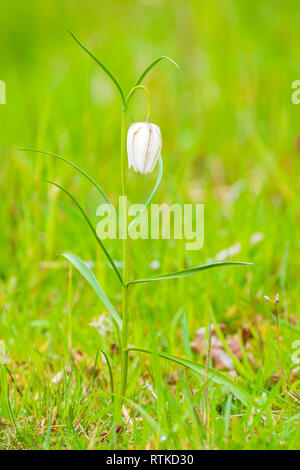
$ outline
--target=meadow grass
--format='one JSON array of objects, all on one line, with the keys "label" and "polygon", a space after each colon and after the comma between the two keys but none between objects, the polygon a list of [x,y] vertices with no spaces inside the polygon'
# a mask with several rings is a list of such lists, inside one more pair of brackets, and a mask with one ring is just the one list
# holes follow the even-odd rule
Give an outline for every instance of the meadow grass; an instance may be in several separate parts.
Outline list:
[{"label": "meadow grass", "polygon": [[[191,1],[73,2],[59,1],[45,2],[31,1],[1,6],[0,50],[0,80],[6,81],[7,105],[0,105],[0,188],[1,192],[0,269],[1,339],[5,344],[9,359],[1,367],[0,390],[0,446],[7,449],[300,449],[299,373],[291,358],[293,341],[300,340],[299,304],[299,207],[298,200],[300,160],[298,143],[300,108],[291,103],[291,82],[300,78],[297,37],[300,21],[300,7],[296,1]],[[20,152],[19,147],[34,147],[65,156],[93,176],[115,204],[121,185],[119,97],[100,69],[76,46],[64,28],[69,27],[120,79],[127,92],[136,78],[157,56],[168,55],[181,65],[181,73],[162,61],[144,82],[151,91],[152,121],[161,127],[163,138],[164,176],[154,202],[205,202],[205,245],[200,252],[185,252],[183,242],[162,240],[130,242],[129,271],[133,280],[204,264],[225,249],[235,246],[228,258],[252,262],[256,266],[203,272],[189,278],[131,287],[129,293],[129,371],[127,395],[123,408],[124,429],[116,433],[113,415],[115,394],[120,386],[120,358],[118,341],[107,312],[87,283],[57,255],[69,249],[91,263],[94,271],[118,313],[122,309],[119,283],[71,201],[56,188],[47,186],[41,179],[56,181],[74,193],[95,224],[99,193],[64,162],[45,156]],[[191,346],[198,329],[209,326],[210,319],[215,325],[226,324],[226,331],[216,330],[224,347],[229,337],[250,329],[249,349],[242,350],[240,359],[233,358],[234,372],[225,369],[206,375],[206,348],[198,354]],[[145,176],[128,173],[128,195],[130,202],[143,202],[154,186],[156,175]],[[144,96],[137,96],[128,113],[128,122],[143,120],[145,113]],[[226,384],[216,383],[217,372],[234,381],[250,402],[245,405]],[[168,353],[197,362],[202,373],[169,360]],[[122,242],[112,240],[105,245],[115,261],[122,259]],[[278,292],[279,340],[274,308],[263,296],[274,298]]]}]

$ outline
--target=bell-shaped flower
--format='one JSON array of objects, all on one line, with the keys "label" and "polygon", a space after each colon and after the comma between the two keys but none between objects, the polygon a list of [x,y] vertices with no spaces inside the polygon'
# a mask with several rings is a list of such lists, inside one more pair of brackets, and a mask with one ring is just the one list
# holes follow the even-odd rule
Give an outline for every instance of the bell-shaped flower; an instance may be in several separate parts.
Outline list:
[{"label": "bell-shaped flower", "polygon": [[129,128],[127,136],[127,148],[129,168],[133,167],[134,171],[144,174],[150,173],[153,171],[161,153],[162,139],[160,129],[157,125],[147,122],[141,122],[137,123],[133,123]]}]

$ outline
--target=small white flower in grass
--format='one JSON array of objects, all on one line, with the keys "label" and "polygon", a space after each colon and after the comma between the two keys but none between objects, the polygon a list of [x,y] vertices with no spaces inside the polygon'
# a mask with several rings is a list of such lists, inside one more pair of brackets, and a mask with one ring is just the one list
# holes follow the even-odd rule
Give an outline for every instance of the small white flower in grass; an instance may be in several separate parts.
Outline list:
[{"label": "small white flower in grass", "polygon": [[262,241],[263,239],[264,241],[264,234],[260,232],[256,233],[255,233],[251,236],[250,240],[250,244],[253,245],[254,245]]},{"label": "small white flower in grass", "polygon": [[234,256],[240,252],[241,250],[241,244],[239,243],[234,244],[236,245],[231,246],[228,250],[229,256]]},{"label": "small white flower in grass", "polygon": [[52,383],[56,384],[60,383],[64,376],[63,371],[62,373],[61,371],[57,373],[51,380]]},{"label": "small white flower in grass", "polygon": [[279,293],[277,293],[274,300],[272,300],[269,296],[265,295],[264,298],[266,300],[274,305],[275,303],[279,303],[280,301]]},{"label": "small white flower in grass", "polygon": [[223,261],[228,258],[228,250],[226,249],[224,249],[215,256],[216,261],[220,262]]},{"label": "small white flower in grass", "polygon": [[157,260],[155,260],[150,263],[150,268],[155,271],[156,269],[157,271],[160,267],[160,262]]},{"label": "small white flower in grass", "polygon": [[133,167],[134,171],[144,174],[151,173],[154,169],[160,155],[162,146],[162,139],[160,129],[157,125],[147,122],[133,123],[129,128],[127,136],[127,148],[129,168]]},{"label": "small white flower in grass", "polygon": [[234,256],[239,253],[241,249],[241,245],[240,243],[236,243],[236,244],[232,246],[227,249],[223,250],[220,252],[215,256],[215,260],[219,262],[226,260],[229,257]]},{"label": "small white flower in grass", "polygon": [[104,314],[102,314],[97,318],[93,319],[89,324],[89,326],[91,326],[95,328],[98,332],[101,335],[107,334],[105,333],[112,330],[113,329],[112,326],[113,326],[109,318]]}]

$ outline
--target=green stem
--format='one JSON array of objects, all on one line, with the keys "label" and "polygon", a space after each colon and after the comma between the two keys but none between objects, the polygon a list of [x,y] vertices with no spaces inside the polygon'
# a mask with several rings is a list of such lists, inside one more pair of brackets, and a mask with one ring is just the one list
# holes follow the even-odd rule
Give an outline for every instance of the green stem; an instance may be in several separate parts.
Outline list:
[{"label": "green stem", "polygon": [[132,97],[136,91],[140,89],[141,90],[145,92],[147,101],[147,116],[146,121],[149,122],[150,120],[151,111],[150,96],[148,89],[146,87],[139,85],[134,87],[133,87],[129,93],[126,99],[126,104],[127,106],[129,102]]},{"label": "green stem", "polygon": [[68,278],[68,345],[69,351],[71,354],[72,350],[72,268],[70,265],[69,269]]},{"label": "green stem", "polygon": [[[123,275],[122,298],[122,345],[121,378],[120,414],[122,409],[122,403],[125,396],[127,384],[128,358],[128,304],[128,251],[127,228],[127,208],[123,207],[122,213],[123,215],[123,219],[122,223],[123,227]],[[125,203],[125,198],[127,194],[126,173],[127,166],[125,146],[126,144],[126,109],[122,109],[121,136],[121,165],[122,187],[122,192],[123,200]]]}]

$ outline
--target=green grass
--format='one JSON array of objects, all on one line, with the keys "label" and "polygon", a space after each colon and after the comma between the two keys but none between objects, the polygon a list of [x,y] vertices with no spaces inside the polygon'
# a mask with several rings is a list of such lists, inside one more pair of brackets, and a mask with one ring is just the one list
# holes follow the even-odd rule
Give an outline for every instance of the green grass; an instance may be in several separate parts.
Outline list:
[{"label": "green grass", "polygon": [[[0,447],[8,449],[300,449],[299,373],[291,360],[293,341],[300,340],[299,301],[299,208],[300,158],[298,145],[300,107],[291,103],[291,82],[300,78],[298,36],[300,21],[299,2],[219,0],[215,2],[170,0],[97,2],[32,1],[1,5],[0,36],[0,77],[7,85],[7,105],[0,105],[0,214],[2,223],[0,233],[0,341],[4,341],[10,358],[0,369]],[[126,93],[148,64],[163,54],[173,58],[181,67],[180,73],[167,61],[160,62],[144,81],[151,93],[152,121],[161,127],[163,139],[164,175],[154,202],[205,202],[205,244],[201,252],[185,252],[182,241],[130,241],[130,279],[144,279],[207,263],[223,250],[240,243],[240,252],[229,259],[253,262],[254,267],[231,267],[201,272],[186,279],[175,279],[129,287],[129,371],[127,397],[124,406],[124,432],[114,433],[114,395],[120,387],[120,356],[117,346],[118,340],[107,312],[86,281],[58,255],[68,250],[93,263],[93,270],[114,307],[120,314],[121,300],[118,280],[72,202],[57,189],[40,180],[56,181],[77,197],[96,227],[96,210],[101,198],[94,187],[63,161],[16,150],[23,146],[60,154],[82,168],[98,182],[113,203],[117,203],[120,186],[120,98],[101,70],[71,39],[65,28],[71,29],[120,80]],[[226,369],[206,375],[205,351],[198,355],[190,346],[198,329],[209,324],[211,312],[213,322],[226,325],[227,329],[219,334],[224,346],[230,335],[239,335],[243,326],[251,327],[252,337],[240,360],[234,359],[235,376]],[[128,172],[129,202],[144,202],[155,184],[156,174],[145,177]],[[145,119],[145,97],[137,93],[128,113],[129,123]],[[273,298],[279,293],[280,346],[278,350],[276,320],[264,294]],[[121,241],[104,243],[113,259],[120,262],[122,255]],[[251,245],[251,238],[256,232],[265,235],[262,241]],[[244,402],[236,398],[229,378],[242,393]],[[151,268],[152,261],[160,261],[159,271]],[[185,358],[193,364],[193,370],[184,366]],[[283,368],[285,376],[278,382],[276,378]],[[168,354],[182,358],[176,364]],[[217,383],[218,373],[226,379]],[[72,355],[69,350],[71,326]],[[138,349],[155,351],[151,355]]]}]

